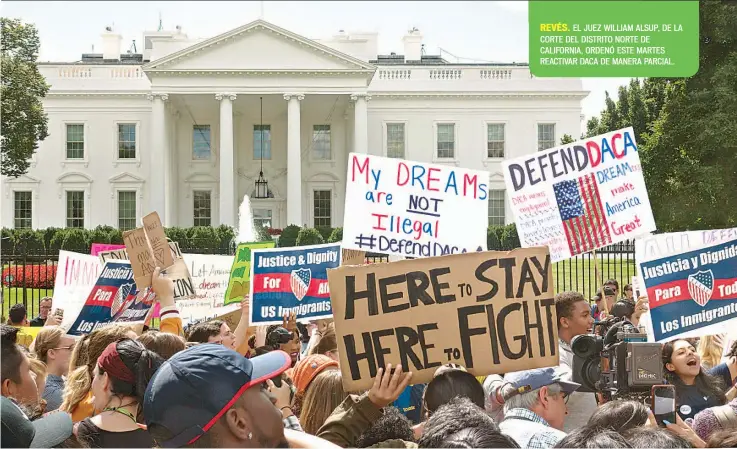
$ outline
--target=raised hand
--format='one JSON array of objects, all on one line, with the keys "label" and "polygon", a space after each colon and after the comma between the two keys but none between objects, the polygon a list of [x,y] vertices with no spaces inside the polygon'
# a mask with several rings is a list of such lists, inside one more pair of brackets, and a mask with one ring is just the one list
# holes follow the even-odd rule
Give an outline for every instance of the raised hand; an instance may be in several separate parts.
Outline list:
[{"label": "raised hand", "polygon": [[394,402],[409,384],[412,376],[412,372],[402,373],[402,365],[398,365],[392,374],[392,364],[387,364],[386,370],[380,367],[375,378],[374,383],[368,393],[369,400],[379,408],[385,407]]}]

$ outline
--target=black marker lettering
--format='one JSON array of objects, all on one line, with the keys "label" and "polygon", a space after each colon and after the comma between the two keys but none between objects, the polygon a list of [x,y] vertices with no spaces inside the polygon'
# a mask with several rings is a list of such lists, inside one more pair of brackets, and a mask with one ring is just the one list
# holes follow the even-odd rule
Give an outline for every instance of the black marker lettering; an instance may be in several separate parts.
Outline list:
[{"label": "black marker lettering", "polygon": [[517,352],[513,352],[510,348],[505,325],[507,316],[512,312],[520,310],[522,304],[518,303],[512,303],[502,308],[497,317],[497,327],[500,344],[503,353],[506,358],[513,360],[521,358],[527,350],[527,342],[524,336],[517,336],[513,337],[513,341],[521,340],[520,350]]},{"label": "black marker lettering", "polygon": [[404,294],[402,290],[391,293],[388,293],[387,288],[388,286],[405,282],[406,278],[404,274],[400,274],[379,280],[379,292],[381,300],[382,309],[382,313],[386,314],[396,312],[403,310],[409,309],[410,305],[409,303],[405,303],[397,304],[393,306],[389,304],[389,301],[402,298]]},{"label": "black marker lettering", "polygon": [[518,288],[516,296],[518,299],[524,297],[524,291],[525,287],[528,283],[532,285],[533,292],[536,296],[540,296],[540,290],[536,282],[531,269],[529,262],[527,258],[525,258],[520,268],[520,276]]},{"label": "black marker lettering", "polygon": [[533,328],[537,329],[537,332],[540,349],[540,356],[545,357],[545,340],[543,330],[543,324],[539,304],[539,300],[536,300],[532,303],[534,307],[536,316],[535,324],[530,321],[529,310],[530,301],[525,301],[523,304],[523,311],[524,317],[526,338],[528,342],[528,357],[533,358],[532,350],[531,329]]},{"label": "black marker lettering", "polygon": [[412,307],[416,307],[420,301],[425,305],[431,305],[435,303],[431,295],[426,292],[430,284],[430,281],[426,273],[419,271],[414,272],[410,272],[406,274],[407,280],[407,290],[409,302]]},{"label": "black marker lettering", "polygon": [[416,331],[410,327],[397,327],[395,329],[398,345],[399,355],[403,370],[408,371],[412,368],[409,367],[408,359],[410,359],[417,370],[423,370],[423,365],[419,358],[411,348],[419,342],[419,338]]},{"label": "black marker lettering", "polygon": [[550,255],[548,254],[545,259],[544,266],[541,264],[536,256],[531,257],[532,262],[542,277],[543,280],[541,289],[543,293],[547,292],[549,287],[548,278],[548,274],[550,267]]},{"label": "black marker lettering", "polygon": [[368,312],[369,316],[378,315],[378,305],[376,296],[375,279],[375,273],[370,273],[366,275],[367,281],[367,290],[361,291],[356,291],[355,276],[346,276],[346,305],[345,320],[352,319],[355,317],[355,301],[357,300],[366,298],[368,301]]},{"label": "black marker lettering", "polygon": [[469,369],[473,368],[473,361],[472,346],[470,340],[473,335],[481,335],[486,332],[486,328],[482,327],[478,328],[469,328],[469,321],[468,316],[485,312],[485,305],[474,305],[460,308],[457,310],[458,316],[459,333],[461,340],[461,348],[464,359],[464,366]]},{"label": "black marker lettering", "polygon": [[449,274],[451,271],[449,267],[443,268],[436,268],[429,271],[430,278],[433,286],[433,292],[435,296],[435,300],[437,304],[441,304],[455,301],[457,297],[453,294],[447,295],[442,295],[442,289],[449,289],[449,283],[445,282],[440,282],[438,277],[445,274]]},{"label": "black marker lettering", "polygon": [[439,362],[428,362],[428,349],[436,348],[434,344],[427,344],[425,340],[425,332],[438,329],[437,323],[426,323],[418,326],[418,331],[420,344],[422,351],[423,355],[423,359],[424,365],[426,369],[438,367],[442,364]]},{"label": "black marker lettering", "polygon": [[385,360],[384,356],[390,354],[391,350],[387,348],[383,348],[381,344],[380,338],[391,335],[394,333],[393,329],[383,329],[371,333],[374,348],[375,354],[376,352],[377,365],[382,368],[386,368]]},{"label": "black marker lettering", "polygon": [[365,352],[361,353],[357,352],[355,341],[355,337],[352,335],[348,335],[344,336],[344,341],[346,348],[346,354],[349,364],[352,379],[357,380],[361,378],[358,362],[364,359],[368,362],[369,370],[369,377],[374,378],[377,373],[377,368],[371,340],[371,334],[368,332],[363,332],[362,336]]},{"label": "black marker lettering", "polygon": [[480,295],[476,295],[476,301],[479,302],[485,301],[494,297],[497,293],[499,289],[498,285],[496,281],[485,276],[484,274],[488,269],[493,267],[497,265],[497,259],[490,259],[483,262],[479,265],[475,271],[475,275],[476,279],[491,286],[491,289],[487,293]]},{"label": "black marker lettering", "polygon": [[507,299],[512,299],[515,297],[513,291],[513,274],[512,269],[516,264],[516,258],[505,258],[503,259],[499,259],[499,267],[505,269],[505,294]]},{"label": "black marker lettering", "polygon": [[493,304],[488,304],[486,307],[487,320],[489,328],[489,335],[491,346],[492,355],[494,364],[500,364],[499,351],[499,344],[496,330],[495,315],[494,311]]}]

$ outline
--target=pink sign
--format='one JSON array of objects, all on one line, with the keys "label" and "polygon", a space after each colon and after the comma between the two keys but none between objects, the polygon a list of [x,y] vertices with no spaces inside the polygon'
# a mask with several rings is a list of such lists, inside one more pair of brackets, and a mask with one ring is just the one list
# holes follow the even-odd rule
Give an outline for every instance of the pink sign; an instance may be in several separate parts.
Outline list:
[{"label": "pink sign", "polygon": [[91,247],[91,256],[97,256],[101,252],[116,250],[125,249],[125,245],[121,244],[109,244],[93,243]]}]

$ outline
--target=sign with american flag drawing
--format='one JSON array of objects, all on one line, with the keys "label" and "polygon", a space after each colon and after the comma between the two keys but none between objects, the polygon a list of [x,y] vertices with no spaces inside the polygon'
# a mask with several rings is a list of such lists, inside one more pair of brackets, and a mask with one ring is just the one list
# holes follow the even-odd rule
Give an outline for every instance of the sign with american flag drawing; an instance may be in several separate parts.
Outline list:
[{"label": "sign with american flag drawing", "polygon": [[655,231],[655,224],[641,167],[638,148],[632,128],[626,128],[502,162],[509,207],[514,216],[522,247],[549,246],[552,262],[564,260],[574,256]]},{"label": "sign with american flag drawing", "polygon": [[734,321],[737,317],[737,238],[728,241],[694,250],[685,250],[669,256],[640,263],[640,267],[648,297],[654,340],[659,342],[682,338],[686,335],[703,335],[714,334],[715,325],[722,331],[734,326]]},{"label": "sign with american flag drawing", "polygon": [[294,311],[298,320],[313,320],[333,317],[327,274],[327,270],[341,265],[341,244],[323,244],[310,246],[286,248],[252,248],[250,270],[251,325],[282,324],[282,316]]}]

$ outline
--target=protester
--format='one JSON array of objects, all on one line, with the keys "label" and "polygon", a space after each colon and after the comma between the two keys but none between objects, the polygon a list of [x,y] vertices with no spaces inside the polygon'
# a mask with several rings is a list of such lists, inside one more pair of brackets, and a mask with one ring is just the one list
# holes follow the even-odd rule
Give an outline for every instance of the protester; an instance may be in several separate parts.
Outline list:
[{"label": "protester", "polygon": [[159,355],[162,359],[167,360],[177,353],[184,350],[186,342],[181,336],[154,330],[150,330],[145,332],[136,339],[142,343],[145,348]]},{"label": "protester", "polygon": [[552,368],[541,368],[505,374],[505,385],[502,389],[502,395],[505,401],[504,406],[505,418],[500,425],[501,431],[512,438],[522,447],[547,448],[553,446],[566,435],[562,430],[568,413],[566,398],[578,388],[579,384],[564,380],[563,374]]},{"label": "protester", "polygon": [[281,374],[291,365],[291,359],[285,352],[277,351],[249,359],[222,345],[204,343],[175,354],[160,367],[149,382],[144,401],[144,416],[149,432],[159,447],[180,447],[196,445],[200,447],[288,447],[280,411],[275,407],[265,382]]},{"label": "protester", "polygon": [[[677,408],[678,415],[684,420],[692,418],[698,413],[707,408],[726,404],[724,377],[712,375],[721,365],[708,372],[702,369],[700,359],[694,347],[686,340],[675,340],[664,344],[662,354],[663,372],[668,383],[675,385]],[[730,371],[727,367],[727,377]]]},{"label": "protester", "polygon": [[650,448],[673,449],[686,449],[695,447],[689,441],[668,430],[659,427],[643,426],[630,429],[621,434],[629,443],[634,448]]},{"label": "protester", "polygon": [[139,423],[143,422],[142,411],[143,398],[148,383],[153,374],[163,361],[157,354],[147,349],[138,341],[130,338],[109,344],[97,360],[91,390],[94,396],[94,407],[101,412],[91,418],[86,418],[79,424],[77,434],[80,441],[94,448],[149,448],[153,447],[153,440],[147,431],[140,427]]},{"label": "protester", "polygon": [[75,339],[65,334],[64,330],[58,326],[48,326],[40,329],[34,342],[35,353],[40,361],[45,362],[47,369],[47,374],[45,388],[42,398],[46,401],[46,410],[49,411],[57,410],[61,406],[64,387],[64,377],[68,374],[70,361],[72,352],[75,345]]},{"label": "protester", "polygon": [[[47,448],[58,447],[73,435],[73,425],[70,415],[65,413],[51,413],[44,417],[32,421],[21,409],[18,405],[4,395],[0,401],[0,409],[2,428],[0,446],[4,448]],[[5,359],[2,364],[5,365]]]},{"label": "protester", "polygon": [[318,335],[316,344],[311,349],[310,354],[322,354],[327,356],[336,361],[339,361],[337,339],[333,323],[330,323],[326,331],[322,334]]},{"label": "protester", "polygon": [[2,324],[0,328],[0,388],[2,396],[13,398],[16,402],[34,407],[38,405],[39,399],[38,389],[35,380],[34,375],[31,370],[29,360],[21,348],[17,343],[18,328]]},{"label": "protester", "polygon": [[[411,381],[412,372],[402,372],[402,366],[398,364],[393,371],[390,362],[385,368],[379,368],[370,391],[361,395],[348,395],[344,401],[335,409],[317,433],[318,437],[322,438],[341,447],[356,447],[356,440],[379,419],[383,416],[383,409],[397,399],[401,393]],[[405,447],[417,447],[411,445]]]},{"label": "protester", "polygon": [[248,353],[247,333],[249,320],[250,310],[249,300],[245,299],[241,303],[241,317],[235,330],[231,331],[230,326],[222,320],[215,320],[199,323],[193,326],[188,335],[187,341],[192,342],[219,344],[231,349],[235,350],[243,355]]},{"label": "protester", "polygon": [[439,407],[447,403],[455,397],[465,397],[481,409],[485,409],[485,394],[482,386],[473,375],[463,370],[440,367],[425,389],[423,401],[423,409],[425,412],[425,419],[429,418]]},{"label": "protester", "polygon": [[295,394],[292,403],[292,411],[298,417],[300,416],[306,393],[312,382],[317,375],[325,370],[336,370],[340,368],[337,362],[322,354],[314,354],[308,356],[297,363],[293,370],[292,377],[295,387]]},{"label": "protester", "polygon": [[692,427],[695,432],[701,439],[706,440],[714,433],[719,431],[726,430],[737,431],[737,397],[725,405],[708,408],[696,414],[692,423]]},{"label": "protester", "polygon": [[631,284],[626,284],[623,288],[623,294],[622,298],[625,299],[634,301],[634,294],[633,289]]},{"label": "protester", "polygon": [[305,432],[315,435],[336,407],[340,405],[349,394],[344,391],[342,383],[342,375],[340,370],[325,370],[315,377],[306,393],[299,418],[300,423]]},{"label": "protester", "polygon": [[602,297],[600,293],[597,293],[592,299],[594,304],[590,306],[591,311],[591,315],[594,321],[599,321],[601,318],[601,305]]},{"label": "protester", "polygon": [[494,375],[490,375],[485,378],[483,385],[485,396],[485,408],[494,421],[498,423],[502,421],[504,416],[503,411],[503,398],[501,398],[501,388],[504,383],[504,378],[500,375],[496,374]]},{"label": "protester", "polygon": [[27,319],[27,314],[26,307],[23,303],[18,303],[9,308],[8,319],[8,324],[14,326],[22,327],[25,326],[29,326],[29,323]]},{"label": "protester", "polygon": [[722,359],[724,339],[723,335],[709,335],[701,337],[701,338],[697,346],[697,352],[701,360],[701,364],[702,368],[708,370],[712,369],[720,364]]},{"label": "protester", "polygon": [[598,317],[597,321],[602,320],[608,316],[609,316],[612,308],[617,301],[617,291],[612,284],[605,284],[600,295],[603,299],[602,301],[597,301],[595,305],[592,308],[592,316],[596,316]]},{"label": "protester", "polygon": [[609,278],[604,284],[604,288],[609,287],[613,292],[613,296],[618,296],[619,290],[619,283],[616,279],[612,278]]},{"label": "protester", "polygon": [[487,415],[483,409],[466,398],[462,397],[456,397],[440,407],[430,417],[425,424],[424,432],[418,442],[419,447],[426,448],[485,448],[489,447],[502,448],[517,448],[521,447],[513,438],[500,432],[499,428],[493,420]]},{"label": "protester", "polygon": [[37,389],[40,407],[43,412],[46,412],[46,401],[42,399],[44,393],[47,374],[47,369],[46,364],[41,361],[28,351],[24,349],[24,353],[28,359],[31,372]]},{"label": "protester", "polygon": [[30,327],[43,327],[46,323],[50,312],[52,307],[52,298],[47,296],[41,299],[39,303],[39,315],[35,318],[30,321]]},{"label": "protester", "polygon": [[[587,428],[596,429],[607,429],[618,432],[622,432],[631,428],[642,426],[648,423],[649,415],[649,410],[642,402],[632,401],[617,400],[607,402],[599,407],[590,418],[586,426]],[[571,447],[579,447],[577,446],[568,446]]]},{"label": "protester", "polygon": [[609,428],[602,428],[586,426],[574,430],[556,444],[555,448],[601,449],[618,448],[630,448],[632,447],[622,435]]},{"label": "protester", "polygon": [[[281,411],[284,428],[295,431],[304,432],[298,418],[294,413],[292,403],[294,399],[294,387],[289,377],[284,372],[272,380],[266,381],[268,391],[274,398],[273,402],[277,409]],[[279,387],[276,386],[275,382],[278,377],[281,381]]]},{"label": "protester", "polygon": [[298,360],[300,353],[301,346],[299,332],[297,329],[295,324],[293,329],[278,325],[270,325],[267,330],[265,346],[271,350],[280,350],[289,354],[292,360],[292,366],[294,366]]},{"label": "protester", "polygon": [[386,442],[382,447],[392,446],[397,445],[397,447],[406,447],[402,442],[409,442],[413,441],[413,432],[411,422],[395,407],[385,407],[383,410],[383,415],[369,428],[363,432],[356,442],[356,447],[361,448],[366,448],[379,445]]}]

